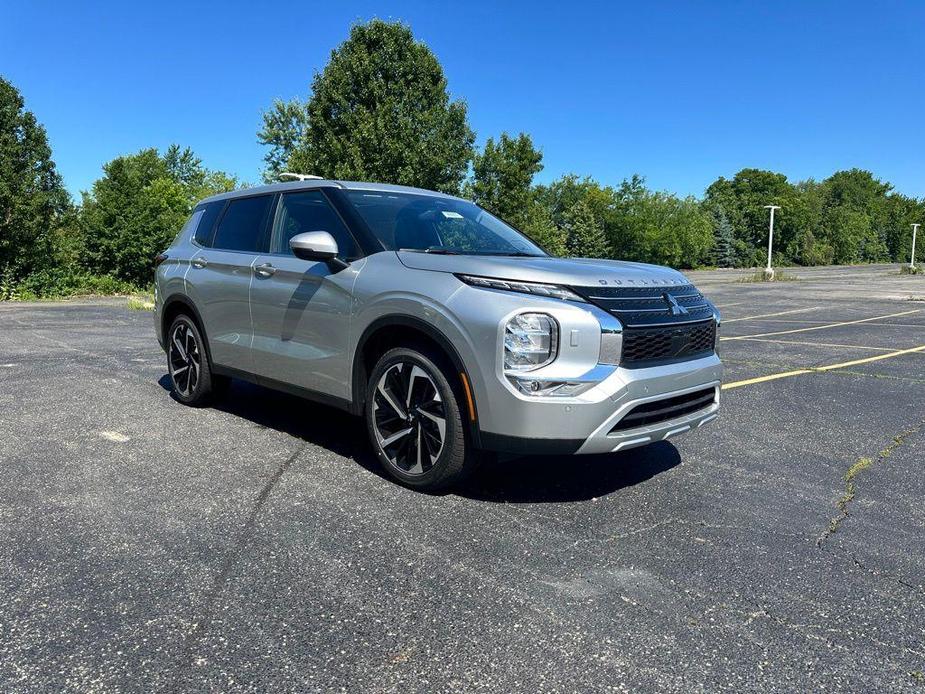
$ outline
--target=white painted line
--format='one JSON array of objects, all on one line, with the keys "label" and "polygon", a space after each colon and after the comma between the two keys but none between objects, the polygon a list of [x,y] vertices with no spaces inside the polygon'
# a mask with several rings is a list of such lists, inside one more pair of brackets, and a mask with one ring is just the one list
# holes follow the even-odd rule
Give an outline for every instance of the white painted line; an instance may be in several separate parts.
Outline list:
[{"label": "white painted line", "polygon": [[857,349],[881,352],[893,352],[895,348],[889,348],[860,345],[852,345],[835,343],[817,342],[812,342],[792,340],[786,340],[759,338],[748,338],[744,341],[789,345],[836,348],[842,348]]},{"label": "white painted line", "polygon": [[815,307],[789,310],[780,312],[751,316],[728,319],[729,320],[723,320],[723,324],[739,321],[748,320],[754,320],[764,318],[769,318],[777,316],[813,311],[823,307],[817,306]]},{"label": "white painted line", "polygon": [[922,309],[914,310],[849,321],[835,323],[803,328],[781,331],[748,335],[721,337],[721,341],[728,341],[741,340],[759,337],[766,337],[803,332],[863,323],[889,318],[907,315],[915,313],[919,313]]}]

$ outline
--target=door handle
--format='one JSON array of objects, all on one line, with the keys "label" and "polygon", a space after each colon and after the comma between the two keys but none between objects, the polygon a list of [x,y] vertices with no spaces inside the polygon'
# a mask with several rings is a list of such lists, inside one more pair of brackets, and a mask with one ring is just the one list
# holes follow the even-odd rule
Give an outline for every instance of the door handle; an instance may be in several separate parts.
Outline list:
[{"label": "door handle", "polygon": [[276,268],[269,263],[265,263],[254,267],[254,272],[259,275],[263,277],[269,277],[276,273]]},{"label": "door handle", "polygon": [[192,266],[200,269],[206,267],[208,263],[207,258],[200,256],[195,258],[191,262]]}]

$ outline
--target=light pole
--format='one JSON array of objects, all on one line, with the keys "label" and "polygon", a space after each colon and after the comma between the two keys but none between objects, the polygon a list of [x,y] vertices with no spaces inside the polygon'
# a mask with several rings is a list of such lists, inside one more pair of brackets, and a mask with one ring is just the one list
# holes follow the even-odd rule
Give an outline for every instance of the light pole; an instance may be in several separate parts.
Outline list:
[{"label": "light pole", "polygon": [[773,240],[774,224],[775,210],[780,209],[780,206],[774,205],[766,205],[765,208],[770,210],[769,234],[768,245],[768,255],[765,275],[767,279],[773,279],[774,275],[772,267],[772,254]]},{"label": "light pole", "polygon": [[910,270],[914,270],[915,266],[914,262],[915,258],[915,250],[916,242],[917,230],[921,224],[916,223],[911,225],[913,229],[912,249],[911,253],[910,264],[909,263]]}]

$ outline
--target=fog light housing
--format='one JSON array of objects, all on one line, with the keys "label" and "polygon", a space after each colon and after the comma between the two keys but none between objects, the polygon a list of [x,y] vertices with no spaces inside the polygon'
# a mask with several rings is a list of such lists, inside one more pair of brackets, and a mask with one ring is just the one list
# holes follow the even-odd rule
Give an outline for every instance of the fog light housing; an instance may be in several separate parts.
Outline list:
[{"label": "fog light housing", "polygon": [[596,383],[581,381],[559,381],[531,379],[529,377],[507,376],[511,383],[523,394],[535,397],[571,397],[579,394],[591,388]]},{"label": "fog light housing", "polygon": [[522,313],[511,318],[505,326],[503,342],[504,371],[519,372],[536,370],[551,363],[557,357],[558,341],[558,324],[550,315],[539,313]]}]

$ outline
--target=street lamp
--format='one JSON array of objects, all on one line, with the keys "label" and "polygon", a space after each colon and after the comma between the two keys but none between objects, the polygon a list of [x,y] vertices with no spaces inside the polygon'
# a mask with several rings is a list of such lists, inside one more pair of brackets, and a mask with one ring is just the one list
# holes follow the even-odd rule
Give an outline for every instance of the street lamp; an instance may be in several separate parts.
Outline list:
[{"label": "street lamp", "polygon": [[914,262],[915,258],[915,250],[916,242],[917,230],[921,224],[916,223],[911,225],[913,229],[912,249],[911,254],[910,262],[909,266],[910,270],[914,270],[915,266]]},{"label": "street lamp", "polygon": [[780,206],[774,205],[766,205],[765,208],[770,210],[769,234],[768,245],[768,251],[767,266],[765,272],[765,277],[770,280],[775,276],[772,268],[772,250],[773,242],[774,222],[775,210],[781,209]]}]

